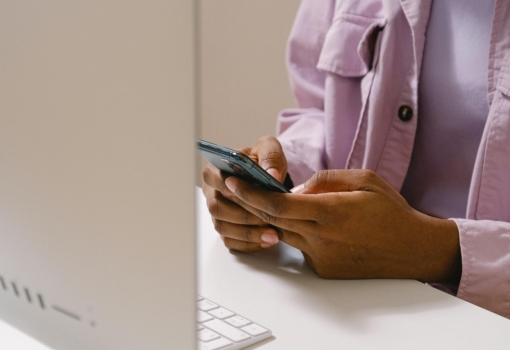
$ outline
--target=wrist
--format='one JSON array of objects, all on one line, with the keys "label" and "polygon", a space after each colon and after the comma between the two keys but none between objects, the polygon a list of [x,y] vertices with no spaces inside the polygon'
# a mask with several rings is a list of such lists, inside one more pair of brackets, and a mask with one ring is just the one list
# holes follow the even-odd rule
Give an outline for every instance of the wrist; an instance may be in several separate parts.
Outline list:
[{"label": "wrist", "polygon": [[452,220],[435,218],[427,216],[428,226],[427,232],[424,233],[426,237],[424,247],[424,256],[426,260],[422,265],[424,267],[421,280],[428,283],[447,283],[456,285],[459,283],[462,271],[462,264],[460,248],[459,232],[456,223]]}]

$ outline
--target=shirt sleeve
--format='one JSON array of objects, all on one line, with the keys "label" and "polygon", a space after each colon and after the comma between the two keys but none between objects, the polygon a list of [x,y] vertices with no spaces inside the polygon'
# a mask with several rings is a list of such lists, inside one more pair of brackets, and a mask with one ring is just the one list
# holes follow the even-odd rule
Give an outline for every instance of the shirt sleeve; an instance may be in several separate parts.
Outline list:
[{"label": "shirt sleeve", "polygon": [[279,114],[277,124],[277,133],[288,162],[288,171],[295,185],[303,183],[317,171],[325,168],[323,159],[324,149],[324,103],[325,73],[316,68],[326,33],[331,24],[335,1],[329,0],[326,7],[325,1],[303,0],[298,11],[287,45],[287,66],[291,87],[297,100],[298,108],[286,109]]},{"label": "shirt sleeve", "polygon": [[462,274],[457,297],[510,319],[510,223],[498,221],[482,220],[454,219],[459,229],[462,263]]}]

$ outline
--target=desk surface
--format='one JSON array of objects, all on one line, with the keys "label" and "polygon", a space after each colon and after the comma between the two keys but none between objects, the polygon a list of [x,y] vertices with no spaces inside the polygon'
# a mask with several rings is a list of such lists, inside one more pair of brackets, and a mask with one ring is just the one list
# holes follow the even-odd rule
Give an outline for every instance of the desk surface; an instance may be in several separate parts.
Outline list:
[{"label": "desk surface", "polygon": [[264,252],[249,254],[227,251],[215,230],[200,193],[197,197],[199,207],[198,220],[199,293],[271,329],[274,336],[263,343],[250,348],[263,350],[302,349],[459,349],[508,349],[510,345],[510,320],[446,294],[420,282],[409,280],[367,280],[349,281],[321,279],[307,267],[299,251],[282,243]]},{"label": "desk surface", "polygon": [[[201,194],[197,192],[198,212],[197,218],[199,270],[198,289],[200,294],[273,330],[273,337],[249,348],[262,350],[303,349],[453,349],[508,349],[510,342],[510,321],[499,316],[415,281],[405,280],[375,280],[355,281],[325,280],[318,277],[306,266],[300,252],[282,243],[264,252],[252,254],[231,252],[226,249],[214,229]],[[0,321],[0,350],[49,350],[47,347]]]}]

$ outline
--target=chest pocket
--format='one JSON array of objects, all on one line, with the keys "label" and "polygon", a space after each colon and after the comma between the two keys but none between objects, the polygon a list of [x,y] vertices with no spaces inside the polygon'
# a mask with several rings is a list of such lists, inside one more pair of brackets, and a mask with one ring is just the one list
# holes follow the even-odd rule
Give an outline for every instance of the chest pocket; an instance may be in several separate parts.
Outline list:
[{"label": "chest pocket", "polygon": [[374,62],[379,32],[383,29],[386,24],[386,19],[376,18],[370,18],[349,14],[340,14],[334,18],[333,22],[326,35],[317,66],[318,69],[345,77],[361,77],[367,74],[370,70]]}]

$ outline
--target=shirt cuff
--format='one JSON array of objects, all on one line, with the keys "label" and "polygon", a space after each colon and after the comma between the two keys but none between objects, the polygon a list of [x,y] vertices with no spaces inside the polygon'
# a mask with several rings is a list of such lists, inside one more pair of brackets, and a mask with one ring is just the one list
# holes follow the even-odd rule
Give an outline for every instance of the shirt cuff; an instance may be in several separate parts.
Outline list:
[{"label": "shirt cuff", "polygon": [[484,220],[452,219],[456,222],[459,232],[462,261],[462,274],[457,297],[510,319],[510,223],[496,221]]}]

